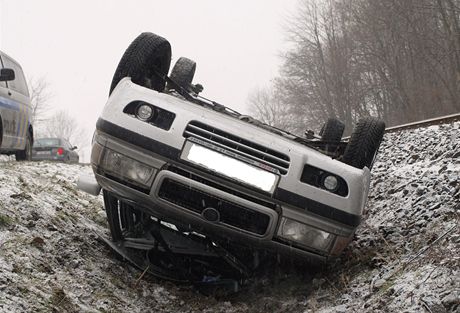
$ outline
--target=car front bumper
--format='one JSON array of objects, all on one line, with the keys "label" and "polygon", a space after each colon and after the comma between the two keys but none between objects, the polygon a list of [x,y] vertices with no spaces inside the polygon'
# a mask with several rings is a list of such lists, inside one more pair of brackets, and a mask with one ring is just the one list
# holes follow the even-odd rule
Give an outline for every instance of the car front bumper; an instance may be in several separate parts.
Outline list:
[{"label": "car front bumper", "polygon": [[64,155],[58,156],[60,155],[34,155],[33,153],[32,157],[32,161],[63,161],[65,160],[65,156]]}]

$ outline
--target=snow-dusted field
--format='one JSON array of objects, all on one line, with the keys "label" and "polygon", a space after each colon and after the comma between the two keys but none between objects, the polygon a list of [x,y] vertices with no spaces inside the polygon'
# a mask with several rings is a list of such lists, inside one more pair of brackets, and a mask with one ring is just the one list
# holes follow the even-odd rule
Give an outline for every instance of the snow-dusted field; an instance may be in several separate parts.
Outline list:
[{"label": "snow-dusted field", "polygon": [[265,273],[244,287],[242,292],[227,298],[217,298],[201,295],[189,286],[179,286],[150,277],[141,277],[140,271],[116,257],[95,233],[107,234],[105,216],[101,199],[76,190],[75,181],[81,171],[91,172],[89,166],[52,163],[19,163],[8,161],[0,163],[0,312],[452,312],[460,311],[460,122],[449,124],[385,135],[385,141],[373,170],[372,190],[367,207],[367,215],[353,243],[340,260],[321,272],[310,273],[308,267],[286,270],[284,265],[265,269]]},{"label": "snow-dusted field", "polygon": [[356,239],[336,266],[332,273],[320,278],[321,286],[310,296],[309,307],[312,312],[460,312],[460,121],[455,123],[387,134],[374,168],[366,219],[357,232]]}]

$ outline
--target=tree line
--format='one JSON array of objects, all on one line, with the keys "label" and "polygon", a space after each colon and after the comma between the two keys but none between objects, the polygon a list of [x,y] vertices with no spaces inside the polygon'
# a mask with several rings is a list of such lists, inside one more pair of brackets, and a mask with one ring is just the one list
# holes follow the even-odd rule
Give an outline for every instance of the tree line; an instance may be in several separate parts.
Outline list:
[{"label": "tree line", "polygon": [[383,119],[388,126],[396,125],[437,116],[460,112],[460,0],[299,0],[297,11],[287,22],[286,33],[291,48],[282,54],[283,62],[279,76],[274,79],[270,87],[257,89],[250,94],[248,101],[253,113],[263,122],[301,134],[306,128],[319,129],[327,117],[336,117],[346,124],[348,133],[359,117],[374,116]]}]

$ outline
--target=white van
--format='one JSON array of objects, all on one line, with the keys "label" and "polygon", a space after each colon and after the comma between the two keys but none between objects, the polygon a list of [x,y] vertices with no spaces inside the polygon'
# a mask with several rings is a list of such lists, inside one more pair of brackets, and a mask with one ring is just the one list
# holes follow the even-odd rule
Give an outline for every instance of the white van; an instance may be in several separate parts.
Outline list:
[{"label": "white van", "polygon": [[32,120],[31,118],[32,110],[27,84],[21,66],[13,59],[4,53],[0,51],[0,153],[9,155],[16,154],[16,160],[31,160],[33,140],[33,128],[31,124]]}]

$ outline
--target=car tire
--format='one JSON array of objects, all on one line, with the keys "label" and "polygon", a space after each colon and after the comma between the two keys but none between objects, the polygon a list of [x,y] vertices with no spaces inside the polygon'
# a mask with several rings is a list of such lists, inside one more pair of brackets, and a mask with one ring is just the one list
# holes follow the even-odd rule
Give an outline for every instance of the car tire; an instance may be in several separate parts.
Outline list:
[{"label": "car tire", "polygon": [[151,89],[161,92],[165,90],[165,76],[168,74],[171,60],[171,47],[169,42],[164,38],[149,32],[144,32],[137,37],[128,47],[124,53],[120,61],[114,74],[110,88],[109,95],[123,77],[131,77],[132,82]]},{"label": "car tire", "polygon": [[360,120],[355,127],[345,150],[343,157],[343,162],[357,168],[361,169],[365,167],[371,169],[384,134],[385,128],[385,123],[381,120],[371,117]]},{"label": "car tire", "polygon": [[32,141],[30,133],[29,132],[26,138],[26,145],[24,150],[19,151],[15,153],[16,159],[18,161],[31,161],[32,157]]},{"label": "car tire", "polygon": [[[183,88],[189,91],[193,80],[196,68],[196,62],[190,59],[184,57],[180,57],[176,62],[170,74],[170,79],[178,85]],[[174,86],[168,86],[168,89],[174,89]]]},{"label": "car tire", "polygon": [[334,142],[340,142],[346,125],[339,120],[335,118],[328,118],[328,119],[324,125],[323,125],[319,134],[321,136],[321,140],[323,141]]}]

